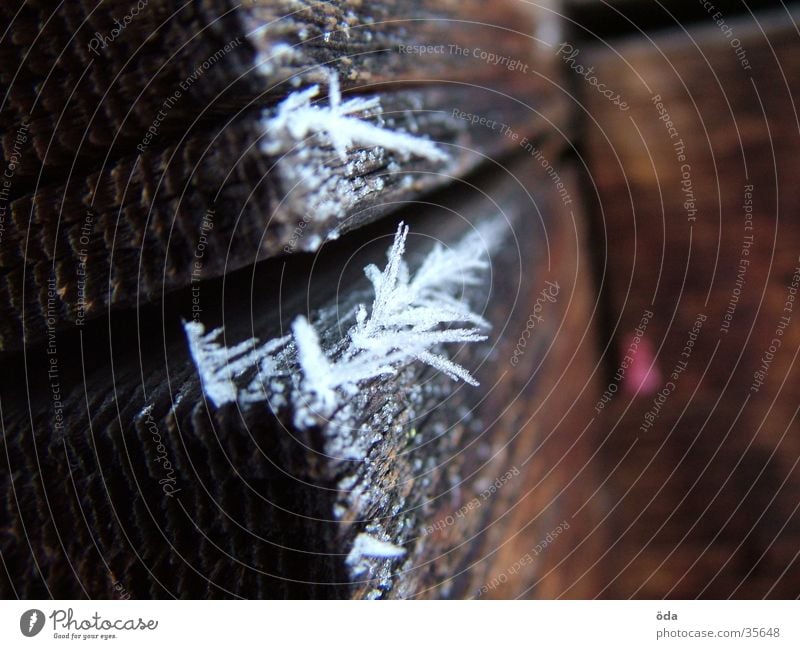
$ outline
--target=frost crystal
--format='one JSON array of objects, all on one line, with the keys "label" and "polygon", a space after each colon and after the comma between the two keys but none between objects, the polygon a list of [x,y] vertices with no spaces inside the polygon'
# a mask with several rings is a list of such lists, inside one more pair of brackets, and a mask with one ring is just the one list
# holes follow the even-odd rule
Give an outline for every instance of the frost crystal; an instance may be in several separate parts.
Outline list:
[{"label": "frost crystal", "polygon": [[[389,262],[382,273],[372,264],[364,270],[373,285],[375,296],[370,316],[363,306],[358,310],[356,327],[349,333],[355,352],[366,352],[375,356],[387,355],[396,350],[403,350],[405,355],[429,364],[453,378],[459,378],[473,385],[479,385],[465,369],[443,357],[430,353],[431,348],[442,343],[461,342],[474,342],[485,340],[485,336],[479,334],[477,328],[488,328],[489,324],[481,317],[469,311],[463,303],[453,296],[465,286],[474,286],[481,282],[476,272],[487,268],[488,262],[477,255],[464,254],[463,247],[447,251],[438,242],[411,279],[407,265],[402,259],[408,228],[400,224],[389,254]],[[457,322],[470,323],[474,328],[438,329],[441,325],[445,326]]]},{"label": "frost crystal", "polygon": [[298,350],[298,361],[304,375],[304,388],[307,392],[315,395],[320,408],[326,411],[332,410],[337,402],[337,396],[335,392],[334,373],[333,367],[320,347],[318,335],[315,330],[303,316],[299,316],[295,321],[292,327]]},{"label": "frost crystal", "polygon": [[314,85],[304,90],[293,93],[278,106],[277,114],[265,122],[265,129],[271,139],[263,145],[264,152],[277,155],[285,148],[282,139],[286,136],[294,142],[299,142],[313,134],[322,134],[344,162],[348,161],[347,148],[353,146],[380,147],[408,157],[416,156],[435,161],[447,160],[448,156],[431,141],[402,132],[392,131],[373,124],[353,115],[372,111],[381,112],[381,106],[378,97],[365,98],[359,97],[342,102],[339,80],[335,73],[329,75],[329,106],[312,105],[311,100],[319,95],[319,85]]},{"label": "frost crystal", "polygon": [[366,559],[391,559],[403,557],[406,553],[406,550],[389,542],[381,540],[367,533],[361,533],[357,535],[351,550],[344,562],[351,568],[353,575],[358,575],[368,571],[369,565]]},{"label": "frost crystal", "polygon": [[256,347],[257,339],[250,339],[229,348],[220,344],[217,339],[223,334],[223,328],[217,328],[206,335],[204,327],[200,322],[184,322],[184,329],[186,333],[191,354],[200,376],[204,392],[217,408],[227,403],[235,402],[240,395],[233,379],[239,377],[256,366],[260,375],[270,375],[275,373],[272,367],[273,355],[288,343],[289,337],[278,338],[269,341],[260,347]]},{"label": "frost crystal", "polygon": [[[217,329],[207,334],[201,324],[194,322],[184,324],[192,355],[198,368],[204,391],[217,407],[230,402],[250,403],[269,400],[271,395],[282,405],[287,394],[295,410],[295,425],[302,428],[315,424],[318,417],[329,417],[350,398],[356,395],[367,380],[395,374],[401,368],[415,361],[425,363],[450,377],[474,385],[479,384],[466,369],[442,354],[442,344],[484,341],[489,324],[459,297],[465,287],[482,284],[481,272],[490,266],[483,252],[497,233],[487,230],[473,232],[451,249],[436,243],[412,276],[403,258],[409,228],[401,223],[387,254],[388,260],[384,270],[370,264],[364,270],[373,287],[374,298],[369,309],[362,304],[355,307],[355,321],[344,338],[324,348],[317,330],[304,316],[297,317],[292,326],[292,335],[271,340],[259,346],[254,338],[228,348],[217,342],[223,330]],[[246,388],[237,388],[236,382],[249,372],[253,375]]]},{"label": "frost crystal", "polygon": [[216,407],[236,400],[238,391],[232,379],[238,373],[251,365],[252,361],[245,352],[252,347],[254,340],[248,340],[229,349],[218,344],[216,340],[222,333],[222,328],[216,329],[207,334],[202,324],[198,322],[187,322],[184,326],[192,356],[198,369],[205,394],[209,397]]}]

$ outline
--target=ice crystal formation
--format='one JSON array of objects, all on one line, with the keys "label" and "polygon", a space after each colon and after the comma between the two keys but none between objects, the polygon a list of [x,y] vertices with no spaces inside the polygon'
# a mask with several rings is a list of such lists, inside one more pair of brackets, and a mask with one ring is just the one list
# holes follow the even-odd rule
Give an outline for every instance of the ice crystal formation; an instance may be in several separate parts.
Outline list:
[{"label": "ice crystal formation", "polygon": [[[365,597],[378,598],[390,589],[398,563],[408,564],[412,530],[401,520],[393,522],[372,518],[392,501],[395,515],[403,509],[405,501],[386,480],[380,459],[396,448],[397,439],[414,439],[408,428],[428,402],[445,398],[449,389],[445,381],[431,381],[422,386],[417,379],[418,365],[424,364],[453,379],[476,385],[475,377],[445,354],[448,343],[474,343],[485,339],[489,324],[469,307],[469,299],[486,294],[490,252],[501,242],[505,224],[499,219],[487,222],[448,248],[437,242],[411,271],[404,257],[409,228],[400,223],[382,268],[370,264],[364,269],[371,291],[353,288],[346,304],[329,304],[306,317],[298,315],[286,336],[262,342],[254,338],[227,346],[222,328],[208,332],[195,321],[184,326],[205,394],[218,407],[226,403],[266,405],[281,416],[290,416],[299,430],[321,425],[325,452],[333,465],[338,464],[337,498],[332,513],[339,520],[370,521],[356,527],[353,543],[344,563],[352,579],[369,579],[375,586]],[[419,458],[413,464],[422,485],[434,467]],[[445,428],[431,424],[429,434],[443,436]],[[456,412],[456,418],[466,418],[466,413]]]},{"label": "ice crystal formation", "polygon": [[[232,402],[243,404],[268,401],[273,409],[292,406],[295,426],[305,428],[329,419],[334,413],[351,407],[364,384],[377,378],[393,376],[416,361],[426,364],[453,379],[476,385],[477,381],[466,369],[448,358],[443,346],[449,343],[472,343],[485,340],[489,324],[460,298],[465,288],[482,285],[489,263],[485,253],[494,234],[488,229],[474,231],[449,249],[437,242],[412,275],[403,257],[409,229],[401,222],[387,254],[387,262],[383,270],[371,264],[364,269],[374,294],[370,308],[361,303],[353,310],[352,323],[343,339],[324,345],[317,328],[302,315],[292,323],[291,334],[261,343],[255,338],[227,347],[220,328],[207,333],[200,322],[185,323],[189,346],[206,395],[216,407]],[[363,447],[341,449],[346,457],[362,457],[371,440],[361,439]],[[317,324],[335,331],[341,323],[326,322],[322,310],[317,316]]]},{"label": "ice crystal formation", "polygon": [[393,131],[371,123],[355,115],[382,112],[378,97],[358,97],[342,101],[338,76],[334,73],[329,73],[329,106],[314,105],[311,100],[319,95],[320,90],[318,84],[293,93],[278,106],[277,115],[265,121],[265,130],[267,137],[263,146],[266,153],[275,154],[285,151],[285,139],[297,144],[312,135],[324,136],[323,140],[331,145],[343,162],[348,162],[348,148],[357,145],[368,147],[381,147],[406,157],[416,156],[435,161],[445,160],[448,156],[431,141],[406,133]]},{"label": "ice crystal formation", "polygon": [[229,348],[218,341],[224,332],[222,328],[217,328],[206,335],[204,325],[193,321],[184,324],[191,354],[198,371],[205,394],[216,407],[239,400],[246,401],[249,395],[240,393],[234,380],[256,367],[260,376],[278,376],[280,373],[275,365],[275,354],[285,347],[290,340],[288,336],[271,340],[263,345],[258,345],[256,339],[250,339]]},{"label": "ice crystal formation", "polygon": [[[398,161],[416,158],[440,164],[449,159],[448,155],[432,141],[403,131],[387,128],[383,121],[383,109],[378,97],[355,97],[343,100],[338,77],[330,71],[327,101],[315,99],[320,95],[320,87],[316,85],[291,93],[274,111],[265,112],[261,125],[263,135],[260,146],[263,153],[287,157],[276,171],[307,214],[312,214],[321,222],[335,221],[372,196],[379,197],[386,187],[387,176],[398,172],[402,166]],[[317,237],[306,237],[301,245],[305,250],[315,250]],[[410,185],[414,181],[412,175],[405,175],[399,182]],[[338,230],[334,229],[327,238],[336,238]]]},{"label": "ice crystal formation", "polygon": [[352,548],[345,561],[346,565],[350,567],[352,576],[358,576],[370,571],[370,559],[392,559],[401,558],[406,554],[406,550],[387,541],[383,541],[368,533],[359,533],[355,539]]}]

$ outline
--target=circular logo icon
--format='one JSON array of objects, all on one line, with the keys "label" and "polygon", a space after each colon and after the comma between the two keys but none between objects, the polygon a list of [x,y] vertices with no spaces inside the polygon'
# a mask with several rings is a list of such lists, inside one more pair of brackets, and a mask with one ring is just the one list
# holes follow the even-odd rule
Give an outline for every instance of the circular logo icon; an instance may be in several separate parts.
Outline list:
[{"label": "circular logo icon", "polygon": [[43,629],[45,622],[45,617],[43,612],[37,609],[30,609],[22,614],[20,621],[20,629],[23,635],[27,637],[32,637],[38,634]]}]

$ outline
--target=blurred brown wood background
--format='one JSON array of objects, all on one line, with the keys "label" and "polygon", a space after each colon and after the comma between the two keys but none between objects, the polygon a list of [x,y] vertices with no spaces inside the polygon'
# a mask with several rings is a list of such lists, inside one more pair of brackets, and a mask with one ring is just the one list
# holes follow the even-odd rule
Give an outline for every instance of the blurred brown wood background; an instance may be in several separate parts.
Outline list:
[{"label": "blurred brown wood background", "polygon": [[[595,427],[610,512],[607,520],[610,543],[603,553],[597,595],[609,597],[795,597],[799,595],[800,501],[800,429],[796,418],[800,399],[796,361],[800,345],[800,313],[794,301],[800,252],[800,194],[796,180],[800,132],[797,109],[800,54],[797,7],[763,9],[752,14],[737,3],[720,4],[709,13],[672,26],[667,11],[679,3],[666,3],[663,10],[652,5],[642,33],[629,23],[624,34],[612,34],[626,22],[618,15],[607,23],[610,38],[604,43],[587,36],[577,60],[624,97],[631,109],[623,112],[577,77],[573,84],[582,106],[582,138],[597,259],[596,284],[604,308],[605,386],[611,383],[644,312],[654,313],[645,332],[661,379],[636,396],[621,388],[598,415]],[[678,362],[689,362],[650,426],[641,427]],[[698,316],[706,318],[689,357],[682,355]],[[645,7],[617,3],[635,19],[647,13]],[[755,375],[768,366],[766,378]]]}]

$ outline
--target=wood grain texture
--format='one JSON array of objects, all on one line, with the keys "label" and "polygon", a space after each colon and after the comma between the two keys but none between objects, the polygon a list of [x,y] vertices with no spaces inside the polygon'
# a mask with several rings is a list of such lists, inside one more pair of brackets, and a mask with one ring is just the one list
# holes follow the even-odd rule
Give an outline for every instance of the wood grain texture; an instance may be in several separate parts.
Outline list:
[{"label": "wood grain texture", "polygon": [[[587,295],[575,285],[572,227],[561,196],[538,162],[525,155],[508,174],[500,169],[437,196],[435,206],[408,208],[401,213],[417,234],[413,246],[429,247],[428,235],[450,241],[467,225],[501,213],[513,224],[513,233],[495,255],[485,315],[493,324],[493,348],[464,349],[457,359],[476,370],[482,389],[459,386],[412,366],[395,378],[364,386],[364,422],[382,433],[363,463],[337,460],[325,451],[326,429],[296,430],[283,414],[273,415],[263,405],[240,409],[232,403],[216,410],[205,401],[180,328],[180,316],[191,317],[191,293],[178,292],[162,310],[143,308],[138,322],[113,316],[109,328],[93,327],[56,336],[54,355],[37,346],[15,361],[28,369],[29,382],[15,386],[6,373],[1,395],[4,446],[13,468],[4,485],[1,543],[8,574],[2,592],[21,596],[118,597],[120,583],[131,597],[175,596],[190,597],[468,597],[492,576],[487,560],[502,542],[505,526],[499,521],[541,465],[534,461],[478,509],[430,534],[427,528],[457,511],[516,465],[539,431],[523,422],[531,397],[539,392],[538,366],[560,367],[573,349],[567,343],[549,348],[567,304],[583,303]],[[382,222],[327,245],[312,269],[309,255],[298,254],[200,284],[204,323],[225,322],[230,341],[253,334],[275,336],[291,314],[331,302],[331,277],[342,274],[341,306],[360,295],[362,263],[381,258],[394,223]],[[574,299],[555,304],[552,319],[515,368],[508,362],[545,279],[561,282]],[[357,535],[378,526],[409,552],[403,560],[375,562],[367,574],[353,578],[344,561]],[[162,494],[158,443],[164,444],[180,490],[173,499]],[[55,358],[65,423],[62,429],[54,409],[51,358]],[[550,515],[532,521],[529,539],[547,535]],[[564,476],[540,476],[547,484]],[[365,243],[356,260],[346,260]]]},{"label": "wood grain texture", "polygon": [[[353,2],[204,2],[151,6],[96,55],[86,45],[130,8],[126,2],[75,3],[53,13],[45,1],[0,7],[0,15],[15,21],[14,40],[0,45],[0,76],[10,89],[0,112],[4,151],[16,172],[0,243],[0,344],[7,370],[0,379],[0,423],[9,471],[0,481],[0,595],[24,597],[325,597],[336,598],[577,597],[596,592],[593,568],[602,543],[592,448],[581,417],[584,402],[596,398],[592,291],[588,280],[578,183],[562,156],[570,123],[552,66],[535,37],[553,34],[554,13],[526,9],[522,3],[439,0]],[[421,365],[407,366],[394,378],[370,381],[352,400],[358,416],[347,430],[332,423],[298,429],[290,406],[271,411],[265,404],[214,406],[206,400],[180,321],[197,317],[209,328],[224,323],[230,344],[255,334],[263,339],[283,333],[296,315],[336,305],[346,312],[369,291],[361,269],[368,260],[379,264],[400,217],[413,226],[408,255],[418,261],[435,238],[451,243],[467,229],[499,214],[510,223],[503,245],[492,254],[491,285],[472,294],[493,326],[489,344],[461,349],[455,358],[477,374],[481,388],[460,385]],[[452,155],[441,163],[360,146],[344,162],[318,133],[301,146],[263,153],[264,125],[288,93],[319,82],[324,105],[332,70],[340,79],[345,98],[380,96],[381,111],[363,116],[372,123],[432,139]],[[355,573],[346,558],[363,533],[376,534],[407,550],[401,559],[368,561],[366,572]],[[209,65],[162,120],[142,156],[135,151],[166,97],[219,50],[239,37],[243,40]],[[372,438],[362,461],[336,456],[337,444]],[[324,189],[297,180],[310,155],[316,158]],[[548,282],[557,282],[561,290],[534,327]],[[491,585],[531,551],[533,559],[501,584]],[[331,203],[330,194],[343,183],[349,200]],[[446,54],[406,50],[416,45],[446,47]],[[482,51],[520,67],[489,64]],[[471,125],[453,110],[485,119]]]},{"label": "wood grain texture", "polygon": [[[414,84],[423,81],[459,81],[502,89],[521,99],[547,92],[547,66],[532,35],[539,19],[534,10],[509,0],[487,9],[485,3],[436,0],[366,3],[359,0],[304,1],[148,3],[133,16],[127,0],[105,2],[75,2],[53,7],[48,3],[29,3],[8,21],[13,37],[0,40],[0,77],[8,89],[0,114],[5,154],[12,155],[10,140],[24,123],[31,134],[15,173],[14,196],[73,174],[92,171],[122,155],[133,153],[169,98],[179,94],[178,106],[159,118],[157,139],[164,145],[179,139],[189,124],[216,124],[250,105],[273,105],[299,84],[326,83],[330,69],[338,74],[345,90],[386,83]],[[503,69],[472,56],[452,55],[451,44],[470,52],[477,49],[532,65],[543,75],[497,74]],[[443,50],[421,55],[412,47],[433,46]]]},{"label": "wood grain texture", "polygon": [[[393,131],[414,132],[439,144],[447,160],[431,161],[374,147],[355,147],[343,162],[324,138],[314,137],[270,155],[262,148],[271,135],[265,121],[274,113],[257,111],[216,129],[197,128],[175,146],[121,159],[106,170],[13,201],[0,245],[0,302],[2,347],[9,350],[44,337],[51,316],[51,328],[60,329],[103,314],[111,307],[128,307],[148,302],[200,279],[217,276],[266,258],[301,250],[313,250],[325,241],[369,222],[403,204],[470,172],[489,160],[516,150],[519,144],[493,130],[454,116],[467,109],[540,142],[553,127],[521,104],[464,86],[429,86],[415,90],[382,93],[382,112],[368,120]],[[47,283],[54,279],[57,287],[56,305],[48,305]],[[551,119],[558,118],[558,107],[546,108]]]},{"label": "wood grain texture", "polygon": [[[583,49],[584,62],[595,66],[597,77],[617,86],[632,108],[623,114],[590,88],[582,88],[582,96],[594,120],[586,129],[592,179],[597,185],[596,211],[603,255],[598,273],[611,307],[608,323],[612,344],[607,355],[608,383],[613,383],[633,333],[649,310],[653,313],[645,333],[659,372],[656,390],[635,395],[622,384],[602,410],[615,546],[607,552],[608,573],[602,595],[621,597],[797,597],[800,568],[797,561],[799,462],[796,410],[798,401],[796,356],[800,346],[797,309],[791,305],[798,260],[796,154],[800,141],[797,112],[800,41],[787,12],[758,16],[759,25],[747,20],[730,21],[731,39],[714,24],[662,34],[651,43],[629,39],[614,43],[618,55],[601,46]],[[775,337],[780,345],[760,386],[757,375]],[[700,316],[702,329],[687,357],[684,353]],[[683,360],[689,363],[670,390],[671,374]],[[661,404],[657,393],[666,387],[669,397]],[[745,50],[748,70],[734,45]]]},{"label": "wood grain texture", "polygon": [[[48,318],[56,330],[102,315],[111,307],[128,307],[150,301],[195,279],[216,276],[268,257],[314,247],[476,169],[484,160],[514,152],[518,144],[481,124],[468,124],[453,111],[507,125],[516,135],[538,141],[564,126],[564,102],[551,80],[552,62],[532,35],[539,15],[510,2],[488,9],[482,4],[422,0],[411,3],[312,2],[190,3],[173,8],[149,3],[114,39],[93,53],[87,43],[106,33],[126,3],[74,4],[52,13],[47,4],[29,3],[12,18],[13,38],[0,48],[9,90],[4,106],[8,127],[2,138],[11,175],[0,197],[0,349],[17,349],[46,335]],[[450,159],[434,161],[378,147],[354,147],[342,161],[324,137],[311,136],[301,147],[282,142],[266,124],[289,93],[320,83],[322,106],[332,73],[338,77],[346,99],[377,96],[381,108],[356,115],[374,124],[441,143]],[[57,287],[54,305],[46,287],[54,278]],[[208,250],[198,265],[198,247]],[[421,46],[439,49],[420,53]]]}]

